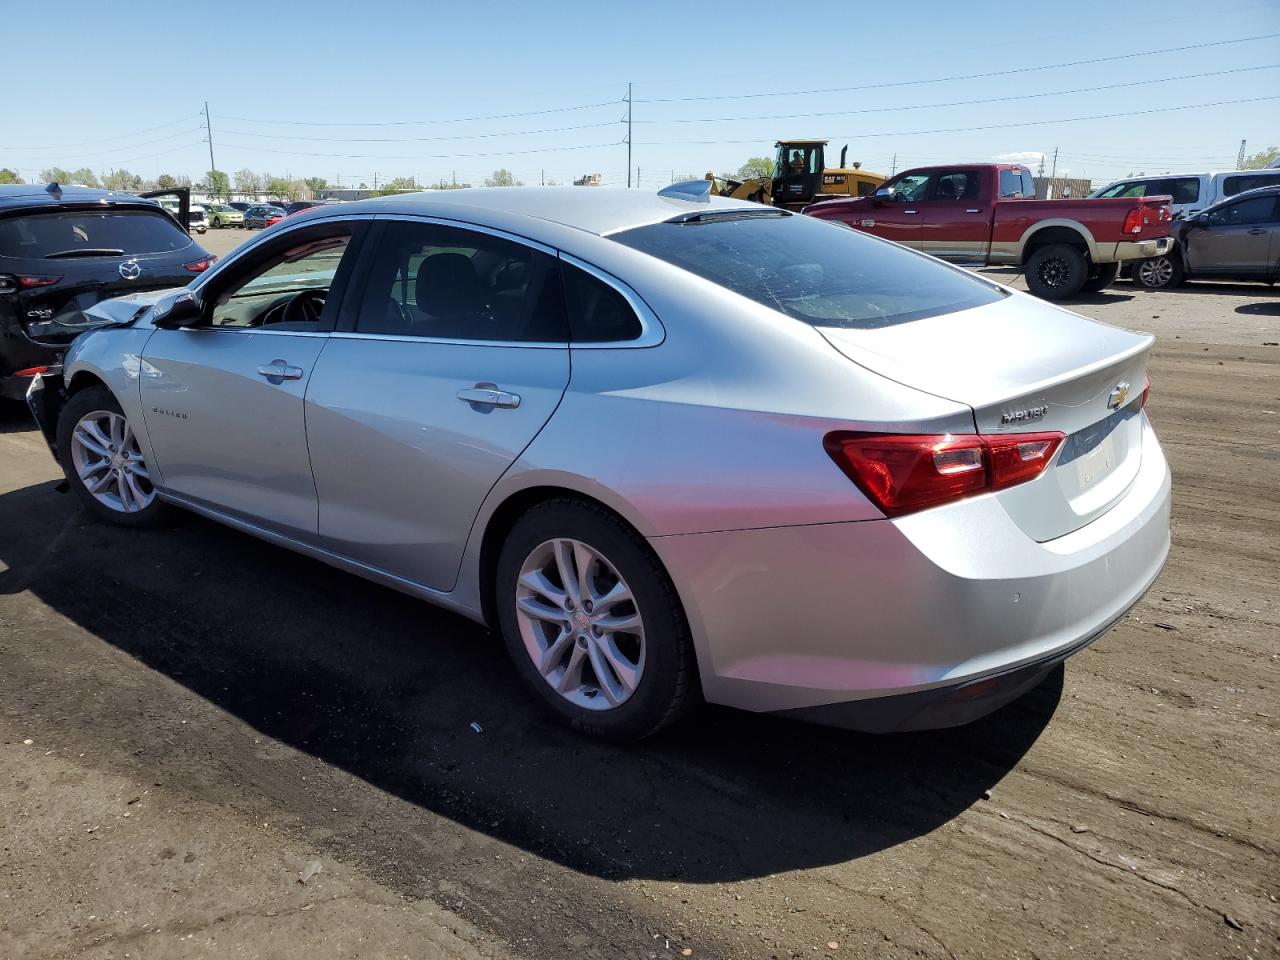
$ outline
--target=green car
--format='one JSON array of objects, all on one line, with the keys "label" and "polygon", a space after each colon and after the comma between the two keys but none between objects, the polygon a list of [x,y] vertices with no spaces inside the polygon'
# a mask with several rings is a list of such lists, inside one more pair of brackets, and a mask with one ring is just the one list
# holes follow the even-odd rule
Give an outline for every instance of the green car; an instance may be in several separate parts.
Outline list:
[{"label": "green car", "polygon": [[244,228],[244,217],[243,213],[225,204],[212,204],[206,206],[209,225],[212,228],[237,227]]}]

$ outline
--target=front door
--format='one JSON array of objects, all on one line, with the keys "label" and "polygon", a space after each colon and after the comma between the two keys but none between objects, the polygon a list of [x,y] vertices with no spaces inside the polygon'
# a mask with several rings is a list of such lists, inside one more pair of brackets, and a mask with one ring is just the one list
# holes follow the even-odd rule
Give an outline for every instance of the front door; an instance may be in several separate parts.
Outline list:
[{"label": "front door", "polygon": [[992,198],[983,187],[983,177],[978,169],[940,171],[934,175],[926,199],[918,204],[921,210],[923,251],[940,258],[961,263],[985,263],[989,251],[992,217]]},{"label": "front door", "polygon": [[799,204],[809,202],[819,193],[823,166],[823,148],[814,144],[779,144],[775,162],[774,199],[777,205]]},{"label": "front door", "polygon": [[326,344],[338,305],[330,290],[348,262],[353,232],[363,224],[342,221],[288,231],[198,289],[206,313],[203,323],[189,329],[157,330],[144,347],[140,379],[144,418],[166,491],[305,541],[316,540],[317,504],[308,456],[302,404],[313,369]]},{"label": "front door", "polygon": [[379,223],[370,239],[371,251],[359,269],[365,279],[352,329],[338,329],[320,359],[307,394],[306,423],[319,506],[319,533],[327,549],[373,568],[443,592],[453,588],[471,527],[486,494],[548,421],[569,381],[568,337],[558,263],[552,253],[506,236],[408,218]]},{"label": "front door", "polygon": [[859,219],[849,223],[853,227],[916,249],[922,249],[922,201],[926,198],[930,183],[928,174],[908,174],[889,181],[883,187],[889,191],[888,198],[874,198],[859,206]]},{"label": "front door", "polygon": [[1205,220],[1189,226],[1184,237],[1188,268],[1196,276],[1266,277],[1270,272],[1270,235],[1277,222],[1276,210],[1277,198],[1273,193],[1260,196],[1248,197],[1213,208],[1204,214]]}]

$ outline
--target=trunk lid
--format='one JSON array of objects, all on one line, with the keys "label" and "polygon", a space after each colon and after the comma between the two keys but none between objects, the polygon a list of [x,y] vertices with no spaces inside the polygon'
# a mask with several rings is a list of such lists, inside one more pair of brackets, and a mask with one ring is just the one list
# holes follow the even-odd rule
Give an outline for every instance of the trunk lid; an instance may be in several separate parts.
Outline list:
[{"label": "trunk lid", "polygon": [[995,304],[878,329],[817,328],[839,352],[858,364],[911,387],[971,406],[978,433],[994,435],[1054,431],[1067,435],[1049,468],[1034,480],[994,494],[1012,517],[1030,537],[1042,542],[1069,533],[1103,514],[1123,495],[1137,475],[1141,462],[1142,432],[1141,402],[1148,354],[1154,338],[1093,321],[1018,293]]}]

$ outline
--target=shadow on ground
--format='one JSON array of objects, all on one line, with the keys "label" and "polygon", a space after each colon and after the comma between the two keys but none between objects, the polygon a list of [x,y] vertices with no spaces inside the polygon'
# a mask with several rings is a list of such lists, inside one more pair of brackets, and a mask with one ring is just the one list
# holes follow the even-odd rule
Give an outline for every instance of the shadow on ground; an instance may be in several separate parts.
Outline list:
[{"label": "shadow on ground", "polygon": [[1240,314],[1266,316],[1280,316],[1280,299],[1265,301],[1256,303],[1244,304],[1236,308],[1235,312]]},{"label": "shadow on ground", "polygon": [[[624,749],[592,743],[558,727],[522,691],[500,645],[480,628],[456,616],[195,517],[182,515],[170,530],[128,531],[96,524],[48,482],[0,495],[0,596],[28,590],[60,614],[266,735],[349,772],[377,788],[491,836],[590,875],[723,882],[857,859],[931,831],[966,809],[1018,762],[1052,717],[1061,693],[1062,669],[1021,701],[969,727],[926,734],[871,737],[711,707],[641,746]],[[90,738],[103,710],[118,710],[117,722],[131,725],[146,683],[115,700],[99,691],[71,691],[85,702],[84,715],[64,718]],[[230,749],[211,728],[209,755]]]}]

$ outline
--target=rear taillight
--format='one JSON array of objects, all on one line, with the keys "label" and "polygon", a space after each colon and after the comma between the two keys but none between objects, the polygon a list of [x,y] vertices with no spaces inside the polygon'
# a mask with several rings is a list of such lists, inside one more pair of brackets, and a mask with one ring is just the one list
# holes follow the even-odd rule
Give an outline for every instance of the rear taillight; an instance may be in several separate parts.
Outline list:
[{"label": "rear taillight", "polygon": [[22,369],[17,371],[13,374],[15,377],[30,378],[47,373],[50,368],[46,365]]},{"label": "rear taillight", "polygon": [[1151,224],[1152,210],[1148,207],[1141,206],[1130,209],[1126,216],[1122,230],[1126,234],[1136,234],[1141,233],[1143,229]]},{"label": "rear taillight", "polygon": [[20,275],[15,278],[19,287],[25,289],[37,288],[55,284],[61,280],[61,276],[42,276]]},{"label": "rear taillight", "polygon": [[890,435],[838,432],[826,435],[824,445],[831,458],[886,515],[897,516],[960,499],[1002,489],[1031,480],[1045,470],[1064,438],[1063,433],[1051,432],[1004,435]]},{"label": "rear taillight", "polygon": [[203,272],[213,266],[217,259],[217,256],[210,256],[203,259],[184,264],[184,268],[190,272],[197,273]]},{"label": "rear taillight", "polygon": [[1149,374],[1144,374],[1144,384],[1141,397],[1141,407],[1146,408],[1151,390],[1151,383]]}]

